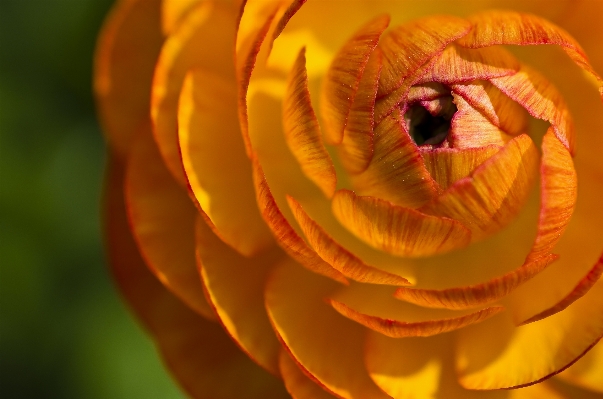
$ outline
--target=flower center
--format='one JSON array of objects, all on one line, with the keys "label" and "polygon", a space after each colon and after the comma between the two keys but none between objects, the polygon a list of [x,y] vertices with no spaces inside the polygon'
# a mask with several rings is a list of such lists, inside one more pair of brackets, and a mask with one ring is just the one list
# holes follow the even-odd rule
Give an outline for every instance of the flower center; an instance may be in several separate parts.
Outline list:
[{"label": "flower center", "polygon": [[446,96],[432,101],[415,103],[409,107],[405,114],[405,118],[410,136],[417,145],[422,146],[428,145],[437,146],[443,142],[447,137],[450,130],[451,121],[457,109],[456,105],[452,101],[452,96]]}]

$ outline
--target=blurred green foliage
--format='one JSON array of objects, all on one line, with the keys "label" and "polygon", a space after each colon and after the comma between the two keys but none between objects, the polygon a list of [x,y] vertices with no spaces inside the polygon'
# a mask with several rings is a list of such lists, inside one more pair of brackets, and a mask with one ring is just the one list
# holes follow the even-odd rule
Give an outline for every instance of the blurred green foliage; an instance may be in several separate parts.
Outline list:
[{"label": "blurred green foliage", "polygon": [[153,347],[120,300],[106,269],[101,240],[99,203],[104,163],[104,144],[95,115],[91,86],[92,60],[97,33],[112,0],[0,0],[0,397],[5,398],[179,398],[183,396],[174,385],[160,363]]}]

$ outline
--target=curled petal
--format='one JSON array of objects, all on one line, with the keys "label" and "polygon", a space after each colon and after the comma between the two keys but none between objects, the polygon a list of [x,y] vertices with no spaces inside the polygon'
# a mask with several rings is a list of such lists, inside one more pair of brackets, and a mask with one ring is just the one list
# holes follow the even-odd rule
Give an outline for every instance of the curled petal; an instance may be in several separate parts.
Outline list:
[{"label": "curled petal", "polygon": [[570,383],[592,391],[594,399],[596,394],[600,395],[603,394],[603,382],[600,377],[603,366],[603,342],[599,341],[587,354],[572,366],[559,375],[560,378]]},{"label": "curled petal", "polygon": [[528,196],[536,172],[538,153],[531,139],[525,134],[516,137],[495,155],[479,167],[471,176],[456,182],[447,190],[432,202],[420,210],[425,213],[454,219],[460,221],[472,231],[474,240],[489,235],[507,225],[512,218],[518,213]]},{"label": "curled petal", "polygon": [[526,281],[533,277],[545,268],[558,257],[554,255],[547,256],[527,261],[520,267],[508,273],[484,283],[465,287],[444,289],[443,290],[421,289],[417,289],[402,287],[398,288],[395,293],[396,298],[418,305],[431,308],[464,309],[487,305],[503,298]]},{"label": "curled petal", "polygon": [[279,361],[280,374],[281,374],[287,391],[292,395],[293,399],[333,399],[335,397],[322,388],[319,382],[315,381],[304,373],[301,366],[292,359],[287,351],[283,349],[280,354]]},{"label": "curled petal", "polygon": [[320,188],[327,197],[331,197],[335,191],[337,180],[334,165],[323,143],[319,125],[312,106],[308,89],[308,80],[305,65],[306,61],[305,54],[305,47],[300,52],[296,61],[290,73],[283,105],[283,127],[288,146],[301,166],[304,174]]},{"label": "curled petal", "polygon": [[340,50],[331,64],[323,83],[321,102],[321,109],[327,141],[332,144],[337,144],[342,141],[350,110],[357,92],[360,80],[370,56],[377,44],[382,33],[388,26],[390,19],[388,15],[382,15],[371,21],[357,31],[354,35]]},{"label": "curled petal", "polygon": [[428,215],[415,210],[394,205],[389,202],[377,198],[356,196],[353,192],[346,190],[340,190],[335,193],[332,205],[334,213],[339,222],[359,238],[375,248],[380,249],[392,254],[402,256],[422,256],[445,252],[467,245],[471,237],[470,231],[460,223],[451,219]]},{"label": "curled petal", "polygon": [[189,188],[202,211],[208,218],[213,230],[222,240],[245,256],[252,256],[273,245],[274,241],[257,208],[253,183],[250,178],[252,173],[251,164],[245,153],[236,113],[236,90],[234,85],[219,76],[202,70],[194,70],[187,75],[180,97],[178,117],[180,147],[182,162]]},{"label": "curled petal", "polygon": [[402,277],[379,269],[365,264],[364,262],[341,246],[322,229],[315,221],[311,219],[303,209],[300,204],[291,197],[287,198],[295,217],[309,242],[320,257],[345,276],[353,280],[366,283],[394,285],[410,285],[409,281]]}]

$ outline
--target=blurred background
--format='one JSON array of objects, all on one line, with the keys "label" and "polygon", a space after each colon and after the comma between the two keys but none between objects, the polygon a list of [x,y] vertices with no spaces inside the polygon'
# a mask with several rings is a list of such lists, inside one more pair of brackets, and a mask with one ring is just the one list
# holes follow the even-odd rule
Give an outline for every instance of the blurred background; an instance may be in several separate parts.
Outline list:
[{"label": "blurred background", "polygon": [[104,142],[96,120],[91,87],[92,59],[97,33],[113,0],[0,0],[0,396],[4,399],[29,398],[113,398],[183,398],[164,370],[152,344],[122,303],[107,271],[100,232],[99,205],[104,164]]}]

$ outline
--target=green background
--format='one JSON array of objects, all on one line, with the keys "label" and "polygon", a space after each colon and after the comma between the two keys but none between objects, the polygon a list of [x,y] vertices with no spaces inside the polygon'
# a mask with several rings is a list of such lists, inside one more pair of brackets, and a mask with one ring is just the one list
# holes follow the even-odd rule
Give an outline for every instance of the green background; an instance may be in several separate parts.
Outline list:
[{"label": "green background", "polygon": [[101,239],[99,215],[99,202],[104,164],[104,142],[96,119],[91,89],[92,58],[97,34],[103,19],[111,5],[112,0],[0,0],[0,395],[3,399],[24,398],[182,398],[181,394],[163,369],[152,344],[121,302],[106,268]]}]

